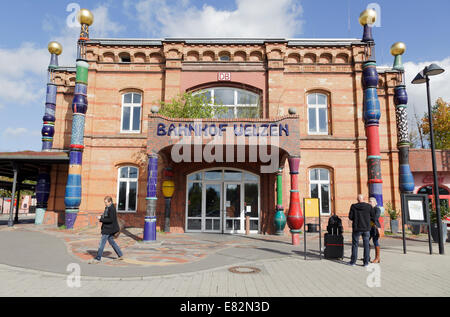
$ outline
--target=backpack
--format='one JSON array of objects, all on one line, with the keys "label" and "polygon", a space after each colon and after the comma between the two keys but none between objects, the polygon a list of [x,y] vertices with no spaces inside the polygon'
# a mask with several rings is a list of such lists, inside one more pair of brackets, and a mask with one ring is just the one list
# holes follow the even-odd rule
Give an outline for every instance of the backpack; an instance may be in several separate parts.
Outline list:
[{"label": "backpack", "polygon": [[330,217],[328,223],[327,230],[329,234],[340,235],[342,235],[343,231],[342,220],[336,215],[334,215]]}]

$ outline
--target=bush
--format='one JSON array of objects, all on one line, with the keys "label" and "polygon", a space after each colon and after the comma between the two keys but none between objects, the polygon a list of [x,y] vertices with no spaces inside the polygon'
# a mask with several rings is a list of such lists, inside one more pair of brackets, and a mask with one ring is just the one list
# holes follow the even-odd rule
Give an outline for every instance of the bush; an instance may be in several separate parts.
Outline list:
[{"label": "bush", "polygon": [[[450,211],[447,205],[444,201],[440,201],[440,206],[441,220],[445,220],[450,214]],[[429,202],[430,206],[430,219],[431,223],[437,223],[437,219],[436,210],[433,206],[431,202]]]},{"label": "bush", "polygon": [[184,94],[180,94],[169,102],[160,101],[159,103],[161,108],[159,113],[164,116],[172,118],[207,118],[220,117],[220,115],[225,113],[226,107],[221,106],[212,102],[211,99],[202,94],[182,93]]},{"label": "bush", "polygon": [[388,214],[391,220],[397,220],[400,213],[400,212],[396,210],[393,206],[391,202],[387,202],[385,206],[386,211]]}]

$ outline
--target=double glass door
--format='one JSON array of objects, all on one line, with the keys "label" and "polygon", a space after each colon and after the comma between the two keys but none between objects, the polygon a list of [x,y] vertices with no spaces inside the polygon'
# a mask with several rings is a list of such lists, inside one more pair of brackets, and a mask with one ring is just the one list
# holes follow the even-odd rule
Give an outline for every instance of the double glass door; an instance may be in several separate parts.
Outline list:
[{"label": "double glass door", "polygon": [[[188,177],[186,232],[238,233],[245,233],[245,215],[250,216],[250,233],[259,233],[259,178],[255,175],[242,172],[232,171],[220,171],[211,171],[216,173],[215,177],[221,179],[213,180],[209,179],[215,176],[207,173],[209,172],[201,172],[192,178],[192,175]],[[231,178],[236,179],[232,181],[225,181]],[[231,176],[226,172],[234,174]]]}]

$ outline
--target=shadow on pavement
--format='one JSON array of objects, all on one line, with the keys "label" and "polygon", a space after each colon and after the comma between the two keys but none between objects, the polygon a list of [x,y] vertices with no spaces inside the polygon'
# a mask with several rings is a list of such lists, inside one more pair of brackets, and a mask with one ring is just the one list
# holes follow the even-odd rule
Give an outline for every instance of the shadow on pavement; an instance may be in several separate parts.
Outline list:
[{"label": "shadow on pavement", "polygon": [[256,237],[248,236],[244,235],[240,235],[239,237],[248,239],[253,240],[265,242],[275,243],[289,245],[293,245],[289,242],[277,240],[268,239]]},{"label": "shadow on pavement", "polygon": [[132,239],[136,241],[140,241],[144,240],[140,237],[135,235],[125,228],[123,229],[122,229],[121,233]]},{"label": "shadow on pavement", "polygon": [[[33,224],[35,223],[35,219],[33,218],[31,219],[19,219],[19,221],[18,222],[14,222],[14,224]],[[8,224],[8,220],[0,220],[0,226],[7,226]]]}]

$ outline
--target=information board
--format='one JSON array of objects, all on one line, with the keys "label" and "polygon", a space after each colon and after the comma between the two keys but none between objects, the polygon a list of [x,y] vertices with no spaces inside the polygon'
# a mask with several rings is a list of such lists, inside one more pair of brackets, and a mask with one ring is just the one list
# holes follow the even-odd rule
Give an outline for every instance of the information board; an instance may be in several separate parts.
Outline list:
[{"label": "information board", "polygon": [[305,198],[304,200],[305,216],[307,217],[311,217],[318,218],[320,214],[319,201],[319,199],[317,198]]}]

